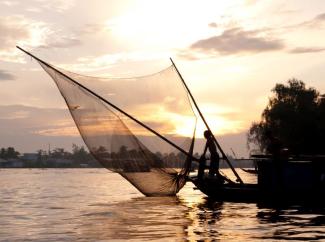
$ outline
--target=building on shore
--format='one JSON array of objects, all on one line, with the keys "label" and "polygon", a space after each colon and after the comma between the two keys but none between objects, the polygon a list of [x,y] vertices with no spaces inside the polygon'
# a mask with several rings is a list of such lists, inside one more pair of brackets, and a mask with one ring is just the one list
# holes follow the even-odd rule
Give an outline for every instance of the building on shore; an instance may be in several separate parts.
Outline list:
[{"label": "building on shore", "polygon": [[36,161],[38,158],[39,157],[38,153],[25,153],[20,157],[22,160],[31,161]]},{"label": "building on shore", "polygon": [[24,162],[22,160],[15,158],[10,158],[6,160],[1,158],[0,159],[0,167],[3,168],[20,168],[24,167]]}]

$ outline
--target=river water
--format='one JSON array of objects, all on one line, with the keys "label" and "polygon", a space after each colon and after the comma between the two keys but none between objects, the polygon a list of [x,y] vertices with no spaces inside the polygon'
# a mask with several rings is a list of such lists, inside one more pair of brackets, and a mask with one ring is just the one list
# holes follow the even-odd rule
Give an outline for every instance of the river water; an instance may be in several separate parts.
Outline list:
[{"label": "river water", "polygon": [[[104,169],[0,169],[0,241],[118,241],[123,240],[146,241],[214,241],[261,241],[267,240],[271,241],[288,240],[292,241],[307,240],[325,241],[325,208],[311,208],[295,206],[287,207],[267,208],[254,204],[223,202],[215,202],[210,200],[188,183],[176,197],[145,197],[121,177]],[[254,181],[254,175],[242,174],[246,181]]]}]

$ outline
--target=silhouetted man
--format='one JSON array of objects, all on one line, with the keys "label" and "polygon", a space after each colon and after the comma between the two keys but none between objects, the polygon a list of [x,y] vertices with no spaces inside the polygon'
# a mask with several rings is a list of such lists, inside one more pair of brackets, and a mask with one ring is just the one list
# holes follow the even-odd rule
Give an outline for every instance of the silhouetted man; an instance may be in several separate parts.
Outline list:
[{"label": "silhouetted man", "polygon": [[213,177],[216,176],[218,177],[219,173],[219,162],[220,158],[218,152],[217,153],[217,148],[213,138],[213,134],[208,130],[207,129],[204,133],[204,137],[206,138],[207,142],[206,141],[206,146],[209,151],[210,155],[210,163],[209,172],[209,176]]}]

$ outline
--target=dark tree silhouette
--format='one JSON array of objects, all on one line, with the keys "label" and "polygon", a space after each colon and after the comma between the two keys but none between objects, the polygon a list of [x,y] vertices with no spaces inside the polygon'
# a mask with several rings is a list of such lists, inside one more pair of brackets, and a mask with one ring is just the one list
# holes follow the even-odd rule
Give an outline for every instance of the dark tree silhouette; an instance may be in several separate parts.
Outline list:
[{"label": "dark tree silhouette", "polygon": [[296,79],[290,79],[286,85],[278,83],[272,91],[275,95],[269,99],[269,103],[262,113],[262,120],[259,122],[254,122],[251,126],[249,130],[247,139],[248,145],[253,144],[257,145],[262,152],[267,151],[271,141],[267,139],[271,131],[273,136],[280,140],[283,147],[288,148],[291,154],[325,154],[325,104],[324,95],[320,95],[318,91],[313,88],[306,88],[305,84],[301,81]]},{"label": "dark tree silhouette", "polygon": [[90,154],[91,153],[87,152],[83,145],[79,147],[79,146],[75,144],[72,145],[72,150],[71,159],[75,161],[78,161],[82,163],[85,163],[94,159],[93,158]]},{"label": "dark tree silhouette", "polygon": [[69,159],[71,157],[71,153],[64,150],[64,148],[54,148],[56,149],[52,150],[51,155],[52,158],[62,158]]},{"label": "dark tree silhouette", "polygon": [[10,147],[6,148],[1,148],[0,153],[0,158],[7,159],[14,158],[18,158],[19,152],[14,149],[16,148]]}]

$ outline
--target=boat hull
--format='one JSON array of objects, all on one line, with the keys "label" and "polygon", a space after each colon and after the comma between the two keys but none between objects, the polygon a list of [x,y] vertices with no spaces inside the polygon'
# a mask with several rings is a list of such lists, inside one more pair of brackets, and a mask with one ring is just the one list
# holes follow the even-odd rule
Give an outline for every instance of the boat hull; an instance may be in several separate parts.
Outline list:
[{"label": "boat hull", "polygon": [[206,176],[200,180],[195,177],[190,178],[190,179],[198,189],[208,196],[216,200],[224,201],[245,202],[297,203],[306,202],[317,203],[321,203],[325,204],[325,159],[304,161],[292,160],[283,161],[280,163],[269,159],[267,160],[261,160],[257,162],[257,184],[234,184],[220,183],[220,180]]},{"label": "boat hull", "polygon": [[298,190],[283,190],[279,189],[267,190],[262,189],[258,184],[220,184],[214,179],[205,178],[203,181],[199,181],[196,177],[192,177],[190,180],[199,190],[210,198],[217,201],[242,202],[246,203],[273,204],[300,204],[304,203],[313,204],[321,204],[325,205],[325,195],[324,191],[317,189],[297,191]]},{"label": "boat hull", "polygon": [[198,189],[207,196],[216,200],[223,201],[246,202],[254,202],[259,200],[259,190],[257,185],[253,184],[247,184],[243,185],[237,184],[220,184],[213,179],[206,178],[200,181],[196,177],[190,179],[191,181],[196,187]]}]

